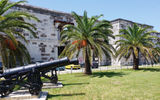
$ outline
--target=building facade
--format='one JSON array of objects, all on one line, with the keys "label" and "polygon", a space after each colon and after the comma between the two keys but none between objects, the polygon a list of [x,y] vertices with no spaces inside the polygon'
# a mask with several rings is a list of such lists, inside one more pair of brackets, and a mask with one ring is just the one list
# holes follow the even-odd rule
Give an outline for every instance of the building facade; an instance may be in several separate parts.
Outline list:
[{"label": "building facade", "polygon": [[[63,45],[61,48],[60,43],[60,32],[62,28],[65,24],[74,24],[74,20],[71,15],[71,14],[61,12],[53,11],[46,9],[35,7],[28,5],[17,5],[17,6],[12,8],[12,10],[28,12],[36,17],[41,21],[39,22],[32,20],[24,20],[31,23],[37,28],[36,32],[37,38],[34,38],[32,35],[25,31],[22,32],[25,37],[28,41],[28,43],[24,43],[30,53],[32,62],[41,61],[47,61],[51,60],[58,59],[59,52],[61,52],[63,48]],[[20,38],[16,37],[22,42],[23,42]]]},{"label": "building facade", "polygon": [[[36,30],[37,36],[39,38],[35,38],[31,35],[25,31],[22,32],[28,41],[28,43],[24,43],[28,50],[31,56],[31,60],[34,62],[39,61],[47,61],[51,60],[58,59],[59,54],[61,53],[64,48],[64,46],[60,46],[60,31],[61,31],[63,26],[67,24],[77,25],[73,17],[68,13],[60,12],[46,9],[32,6],[28,5],[17,5],[17,6],[12,8],[11,10],[21,11],[28,12],[33,15],[37,17],[40,21],[41,22],[37,22],[32,20],[25,20],[28,22],[32,23],[38,29]],[[127,20],[121,19],[118,19],[111,21],[113,28],[112,30],[114,35],[116,35],[120,34],[119,31],[121,29],[127,28],[127,26],[129,26],[133,25],[134,22]],[[132,63],[132,57],[129,61],[125,61],[125,59],[123,59],[119,61],[117,59],[113,59],[113,57],[109,57],[103,56],[103,58],[100,62],[101,65],[127,65],[131,63]],[[114,42],[120,38],[116,38],[115,40],[111,39],[110,38],[110,42],[115,48],[115,46]],[[82,63],[83,61],[83,57],[81,56],[80,55],[79,59]],[[149,26],[149,25],[140,24],[140,25]],[[17,37],[22,43],[23,41]],[[151,31],[153,27],[154,26],[151,26]]]},{"label": "building facade", "polygon": [[[123,19],[118,19],[111,21],[111,23],[113,27],[113,28],[112,30],[114,35],[124,34],[119,32],[121,29],[127,29],[129,25],[130,26],[134,26],[132,25],[135,23],[142,27],[149,27],[147,31],[152,31],[154,27],[150,25],[143,24],[134,22],[127,20]],[[131,56],[127,61],[124,57],[120,60],[117,59],[119,58],[115,58],[111,57],[111,65],[115,66],[119,65],[117,66],[126,65],[133,65],[133,57]],[[141,65],[146,64],[151,64],[151,63],[150,61],[146,62],[148,61],[140,54],[139,64]],[[110,43],[115,47],[116,47],[115,42],[115,41],[120,40],[123,38],[116,37],[115,39],[111,39]],[[159,37],[160,37],[160,34],[158,33],[152,33],[152,35]]]}]

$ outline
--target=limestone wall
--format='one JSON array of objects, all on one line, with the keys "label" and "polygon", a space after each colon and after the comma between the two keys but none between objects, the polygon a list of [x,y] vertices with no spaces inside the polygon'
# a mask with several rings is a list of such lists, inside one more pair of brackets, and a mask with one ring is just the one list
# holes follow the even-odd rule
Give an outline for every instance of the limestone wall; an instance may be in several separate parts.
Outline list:
[{"label": "limestone wall", "polygon": [[[120,29],[127,29],[129,25],[130,26],[134,26],[133,25],[134,22],[122,19],[117,19],[119,20],[116,20],[112,22],[113,30],[112,30],[114,34],[115,35],[122,34],[124,33],[120,33],[120,31],[119,33]],[[120,66],[121,65],[133,65],[133,58],[131,54],[131,57],[127,60],[123,57],[119,62],[117,58],[116,59],[112,59],[112,65]],[[144,57],[140,54],[140,64],[147,64],[147,62]],[[115,46],[114,41],[116,41],[122,38],[117,38],[111,42],[114,46],[115,48],[116,46],[116,44]],[[148,25],[136,23],[140,26],[147,27],[148,27]],[[153,30],[153,28],[151,25],[150,27],[147,31]]]},{"label": "limestone wall", "polygon": [[[119,31],[120,27],[119,21],[113,21],[115,22],[111,22],[113,29],[112,27],[113,35],[119,35]],[[117,60],[119,59],[112,57],[111,58],[111,65],[116,66],[120,66],[120,61]],[[115,37],[115,39],[110,39],[110,44],[112,44],[115,49],[116,47],[116,46],[115,42],[120,39],[118,38],[120,37]]]},{"label": "limestone wall", "polygon": [[[25,44],[29,51],[33,62],[38,61],[47,61],[51,59],[57,59],[58,57],[58,49],[60,36],[60,29],[62,26],[61,27],[59,26],[65,23],[73,23],[73,20],[71,16],[72,15],[66,14],[59,12],[50,11],[46,9],[38,8],[26,5],[23,6],[21,5],[18,6],[11,9],[13,10],[17,10],[21,11],[28,12],[33,15],[37,17],[40,21],[41,22],[37,22],[33,20],[26,20],[26,21],[31,23],[34,24],[37,29],[36,31],[37,35],[37,38],[35,38],[26,31],[22,32],[24,36],[25,36],[28,41],[27,45],[26,42]],[[19,40],[23,42],[22,39],[18,38]]]}]

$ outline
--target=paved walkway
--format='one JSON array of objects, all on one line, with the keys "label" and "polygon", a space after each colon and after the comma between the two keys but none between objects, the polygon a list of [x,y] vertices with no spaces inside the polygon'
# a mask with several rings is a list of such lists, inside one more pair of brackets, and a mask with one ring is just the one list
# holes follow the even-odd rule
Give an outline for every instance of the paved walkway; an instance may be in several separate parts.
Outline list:
[{"label": "paved walkway", "polygon": [[[91,69],[94,71],[98,71],[111,70],[124,69],[131,69],[134,67],[132,66],[124,66],[118,67],[110,66],[106,66],[104,67],[102,66],[96,69]],[[58,74],[62,74],[71,73],[69,74],[76,73],[81,73],[82,72],[83,73],[84,72],[84,68],[79,69],[75,70],[67,69],[64,71],[57,71]],[[140,66],[140,68],[144,68],[151,67],[151,65],[142,65],[144,66]],[[160,65],[153,65],[156,66],[160,66]]]}]

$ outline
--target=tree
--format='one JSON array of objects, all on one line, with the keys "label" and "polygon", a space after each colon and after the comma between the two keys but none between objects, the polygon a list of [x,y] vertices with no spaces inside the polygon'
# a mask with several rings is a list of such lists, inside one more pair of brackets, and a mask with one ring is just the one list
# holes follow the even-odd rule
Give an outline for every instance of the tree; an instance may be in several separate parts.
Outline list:
[{"label": "tree", "polygon": [[[36,33],[33,31],[37,29],[31,24],[27,22],[24,21],[27,20],[33,20],[40,21],[37,18],[30,14],[22,11],[10,11],[11,8],[18,4],[23,3],[26,1],[21,1],[13,3],[10,3],[9,0],[1,0],[0,3],[0,54],[2,58],[2,62],[7,68],[8,66],[6,65],[12,65],[14,61],[15,64],[17,60],[22,63],[26,63],[24,62],[28,60],[24,60],[26,59],[30,60],[27,58],[29,57],[27,51],[25,50],[27,50],[21,42],[16,40],[15,35],[19,36],[22,40],[23,39],[26,43],[27,41],[23,35],[22,32],[27,32],[31,33],[34,37],[36,37]],[[18,58],[18,55],[22,55],[20,56]],[[11,62],[12,62],[12,64],[8,64]],[[15,59],[10,59],[13,58]],[[20,30],[22,31],[19,31]]]},{"label": "tree", "polygon": [[159,49],[154,42],[156,39],[157,41],[157,37],[151,35],[151,33],[153,33],[156,31],[148,31],[150,27],[147,27],[139,26],[136,24],[134,24],[133,27],[130,27],[130,26],[126,29],[122,29],[121,28],[120,33],[123,33],[119,35],[116,36],[120,38],[121,39],[116,41],[117,47],[115,48],[119,49],[117,51],[117,56],[119,56],[119,60],[123,57],[125,57],[127,61],[132,55],[133,59],[133,69],[137,70],[138,68],[139,70],[139,61],[140,57],[139,59],[140,54],[148,61],[150,60],[151,62],[154,58],[154,60],[157,60],[155,56],[153,55],[158,54],[159,56]]},{"label": "tree", "polygon": [[94,16],[90,18],[87,17],[87,13],[85,10],[83,17],[79,16],[74,12],[72,12],[72,14],[76,22],[76,25],[66,25],[63,27],[63,31],[61,33],[61,44],[66,44],[66,46],[62,53],[61,53],[60,57],[63,56],[68,56],[69,58],[73,58],[75,54],[77,58],[82,50],[83,54],[83,56],[85,60],[85,74],[92,74],[91,67],[92,58],[93,54],[101,59],[103,54],[112,54],[112,49],[113,49],[112,45],[109,44],[109,37],[114,38],[113,34],[112,36],[112,31],[110,30],[112,27],[109,21],[104,20],[100,21],[97,20],[103,15],[98,16]]},{"label": "tree", "polygon": [[3,42],[2,40],[1,43],[1,55],[3,62],[4,66],[7,68],[12,68],[17,66],[17,64],[21,66],[25,64],[31,63],[30,62],[30,55],[26,47],[19,41],[16,42],[18,42],[17,44],[17,48],[15,44],[13,44],[13,41],[9,39],[4,38]]}]

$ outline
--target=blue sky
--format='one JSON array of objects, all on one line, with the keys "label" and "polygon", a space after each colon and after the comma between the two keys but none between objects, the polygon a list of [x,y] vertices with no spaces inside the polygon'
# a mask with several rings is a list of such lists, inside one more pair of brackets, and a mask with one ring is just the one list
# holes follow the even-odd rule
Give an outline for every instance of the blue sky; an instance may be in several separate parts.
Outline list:
[{"label": "blue sky", "polygon": [[[28,4],[33,5],[40,7],[47,8],[59,11],[70,13],[73,11],[74,11],[80,15],[82,15],[84,10],[86,10],[87,11],[89,16],[99,15],[102,14],[104,15],[103,19],[109,20],[113,20],[118,18],[122,18],[130,20],[136,22],[140,23],[147,24],[151,25],[155,27],[154,29],[158,31],[160,31],[160,0],[28,0]],[[11,0],[14,1],[20,1],[18,0]]]}]

